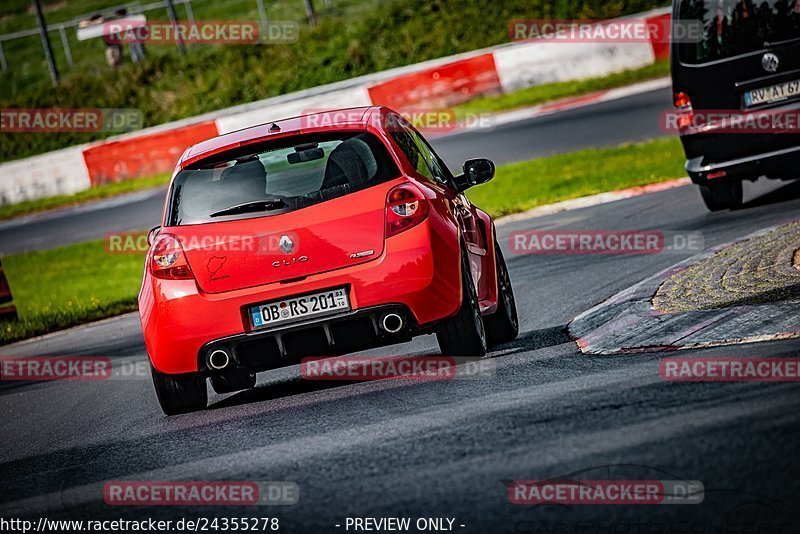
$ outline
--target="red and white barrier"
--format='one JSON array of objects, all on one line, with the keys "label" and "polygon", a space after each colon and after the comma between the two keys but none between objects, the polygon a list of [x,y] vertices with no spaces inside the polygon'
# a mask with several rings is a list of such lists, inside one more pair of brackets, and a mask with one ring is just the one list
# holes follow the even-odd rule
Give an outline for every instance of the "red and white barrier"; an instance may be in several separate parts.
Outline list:
[{"label": "red and white barrier", "polygon": [[549,43],[529,42],[495,52],[495,58],[503,92],[510,92],[524,88],[538,85],[604,76],[612,73],[641,67],[653,63],[655,59],[652,47],[647,43],[610,44],[606,43]]},{"label": "red and white barrier", "polygon": [[187,147],[219,134],[216,122],[212,120],[152,133],[134,136],[124,139],[101,142],[83,149],[83,154],[92,186],[105,183],[155,175],[159,173],[171,172],[180,156]]},{"label": "red and white barrier", "polygon": [[221,117],[215,120],[220,135],[226,133],[261,124],[274,120],[306,114],[310,111],[366,106],[372,105],[366,86],[355,86],[357,87],[343,89],[287,102],[269,105],[249,111]]},{"label": "red and white barrier", "polygon": [[[657,60],[669,59],[670,54],[670,42],[652,42],[651,44],[653,48],[654,55]],[[645,18],[648,23],[658,22],[663,27],[669,27],[669,23],[671,22],[671,13],[660,10]]]},{"label": "red and white barrier", "polygon": [[443,108],[467,101],[477,96],[501,92],[501,85],[493,53],[485,53],[473,57],[455,61],[393,78],[369,87],[369,96],[373,104],[386,106],[399,111],[414,107],[428,107]]},{"label": "red and white barrier", "polygon": [[12,204],[32,199],[73,194],[91,187],[88,171],[84,160],[82,146],[68,148],[2,164],[0,168],[0,204]]},{"label": "red and white barrier", "polygon": [[[514,43],[374,74],[328,86],[281,96],[101,141],[15,161],[0,164],[0,205],[62,194],[71,194],[104,183],[138,178],[172,170],[177,159],[188,146],[217,135],[310,111],[372,105],[385,105],[400,111],[411,108],[452,106],[478,96],[512,91],[545,83],[569,81],[601,76],[650,64],[669,55],[669,43],[558,43],[540,40]],[[668,21],[670,17],[668,10],[657,10],[625,20]]]}]

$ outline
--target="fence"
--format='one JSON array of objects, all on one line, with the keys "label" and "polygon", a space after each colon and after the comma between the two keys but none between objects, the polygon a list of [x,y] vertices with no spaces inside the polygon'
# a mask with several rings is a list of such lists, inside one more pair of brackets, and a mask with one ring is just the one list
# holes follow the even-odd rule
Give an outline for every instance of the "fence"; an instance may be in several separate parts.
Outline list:
[{"label": "fence", "polygon": [[[56,56],[56,63],[65,63],[70,70],[88,63],[104,64],[102,49],[97,43],[86,43],[78,42],[75,32],[80,22],[96,14],[108,17],[123,8],[131,15],[160,11],[155,18],[167,19],[167,1],[162,0],[142,5],[139,1],[113,6],[77,16],[68,21],[48,24],[47,28]],[[263,29],[269,22],[265,0],[242,0],[231,2],[218,3],[214,0],[173,0],[173,4],[176,8],[178,17],[191,23],[196,20],[195,11],[208,11],[208,18],[225,19],[242,19],[252,15],[251,21],[258,19]],[[39,41],[39,28],[33,27],[26,29],[0,35],[0,70],[6,72],[16,69],[22,71],[30,69],[28,62],[36,62],[31,50],[37,46],[41,59],[41,73],[28,73],[32,76],[46,75],[45,53]],[[294,20],[312,18],[313,3],[308,0],[281,0],[270,3],[269,8],[282,19],[288,18]],[[333,0],[323,0],[320,6],[327,10],[333,8]],[[350,4],[359,2],[341,0],[337,3],[345,7]],[[12,47],[16,49],[16,54],[9,52]],[[225,9],[219,9],[220,4],[225,4]],[[31,15],[31,24],[36,20]]]}]

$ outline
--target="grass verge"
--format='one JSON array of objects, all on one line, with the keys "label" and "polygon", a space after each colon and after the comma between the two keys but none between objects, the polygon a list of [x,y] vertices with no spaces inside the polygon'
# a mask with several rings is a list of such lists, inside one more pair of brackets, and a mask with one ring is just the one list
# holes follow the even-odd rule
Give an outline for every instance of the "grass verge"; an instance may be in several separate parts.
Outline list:
[{"label": "grass verge", "polygon": [[[2,258],[20,317],[19,322],[2,324],[0,331],[0,345],[137,309],[136,300],[142,274],[144,255],[112,255],[106,252],[104,239],[50,250],[25,253]],[[668,138],[609,149],[589,150],[501,166],[492,182],[471,190],[469,196],[477,204],[495,216],[520,212],[539,205],[637,185],[644,185],[684,176],[683,155],[678,139]]]},{"label": "grass verge", "polygon": [[563,98],[580,96],[594,92],[616,88],[669,75],[670,69],[668,60],[662,60],[652,64],[636,69],[627,70],[605,76],[576,81],[562,82],[540,85],[518,90],[508,94],[477,98],[455,107],[456,116],[462,117],[472,113],[493,113],[541,104]]},{"label": "grass verge", "polygon": [[130,311],[135,310],[138,291],[141,280],[145,255],[112,255],[106,252],[105,240],[97,240],[48,250],[24,253],[3,258],[3,264],[20,318],[18,322],[1,323],[0,345]]},{"label": "grass verge", "polygon": [[542,205],[560,201],[634,186],[651,184],[685,176],[684,156],[679,139],[670,137],[642,143],[630,144],[608,149],[591,149],[498,167],[495,180],[469,191],[469,197],[473,202],[495,217],[524,211]]},{"label": "grass verge", "polygon": [[105,184],[71,195],[61,195],[28,201],[15,204],[0,205],[0,220],[47,210],[79,204],[88,201],[101,199],[154,187],[165,185],[169,182],[170,174],[166,173],[157,175],[152,177]]}]

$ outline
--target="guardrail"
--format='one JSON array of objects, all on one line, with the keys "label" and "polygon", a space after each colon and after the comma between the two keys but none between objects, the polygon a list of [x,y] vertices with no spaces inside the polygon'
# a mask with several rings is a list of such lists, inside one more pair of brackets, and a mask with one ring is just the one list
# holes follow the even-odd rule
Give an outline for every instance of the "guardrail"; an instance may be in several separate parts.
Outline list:
[{"label": "guardrail", "polygon": [[[128,14],[135,15],[168,8],[168,1],[160,0],[144,4],[137,2],[130,2],[84,14],[76,17],[70,21],[47,24],[47,34],[58,33],[67,65],[71,68],[75,65],[75,61],[67,30],[77,28],[81,22],[97,14],[108,18],[121,9],[126,10]],[[0,35],[0,70],[9,71],[9,58],[3,45],[4,42],[38,36],[40,31],[37,27]],[[172,5],[177,6],[182,6],[185,12],[186,20],[192,25],[195,21],[194,9],[192,4],[193,0],[173,0]],[[257,10],[262,29],[268,27],[268,19],[264,0],[252,0]],[[312,3],[307,1],[305,9],[308,18],[312,19],[314,7]],[[324,0],[323,4],[326,9],[333,7],[333,0]],[[42,50],[43,58],[47,59],[43,50]]]},{"label": "guardrail", "polygon": [[[79,16],[70,21],[50,24],[46,25],[48,33],[58,32],[68,67],[74,66],[74,60],[66,29],[77,28],[81,21],[87,19],[91,16],[97,14],[108,16],[121,9],[125,9],[132,14],[139,14],[159,9],[164,9],[168,6],[165,0],[142,5],[138,2],[123,4],[110,8],[101,9],[92,13]],[[29,37],[39,36],[39,28],[33,28],[0,35],[0,68],[4,71],[9,70],[8,59],[3,46],[3,42]],[[191,4],[193,0],[173,0],[173,4],[185,6],[188,21],[194,22],[194,16]],[[263,7],[261,0],[257,3]]]}]

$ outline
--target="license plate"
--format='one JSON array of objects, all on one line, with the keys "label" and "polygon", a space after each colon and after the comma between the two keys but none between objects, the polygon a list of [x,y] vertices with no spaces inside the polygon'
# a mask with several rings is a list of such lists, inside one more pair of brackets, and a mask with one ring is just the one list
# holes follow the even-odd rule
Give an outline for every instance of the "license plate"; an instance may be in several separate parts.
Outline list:
[{"label": "license plate", "polygon": [[745,107],[751,107],[764,104],[779,102],[800,97],[800,80],[796,80],[763,88],[751,90],[744,94]]},{"label": "license plate", "polygon": [[252,323],[255,328],[273,327],[279,325],[335,314],[351,310],[346,288],[341,288],[323,292],[278,300],[256,306],[250,308],[250,314]]}]

